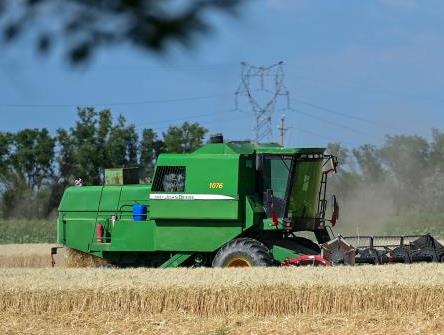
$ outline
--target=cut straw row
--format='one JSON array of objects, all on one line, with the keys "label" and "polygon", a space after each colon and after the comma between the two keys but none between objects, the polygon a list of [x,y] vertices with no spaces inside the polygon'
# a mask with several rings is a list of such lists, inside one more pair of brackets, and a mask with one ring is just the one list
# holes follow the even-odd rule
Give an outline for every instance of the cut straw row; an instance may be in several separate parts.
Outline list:
[{"label": "cut straw row", "polygon": [[127,289],[107,289],[105,284],[103,288],[94,290],[88,289],[60,290],[56,289],[42,290],[23,290],[3,288],[0,294],[0,311],[17,313],[76,312],[93,313],[97,311],[107,312],[157,314],[183,312],[199,316],[232,315],[242,313],[265,316],[276,316],[306,313],[351,313],[377,310],[389,313],[400,313],[442,309],[439,304],[444,298],[444,287],[420,287],[414,288],[398,286],[394,287],[380,287],[370,286],[366,287],[302,286],[298,287],[288,286],[239,287],[223,288],[214,287],[202,288],[172,288]]}]

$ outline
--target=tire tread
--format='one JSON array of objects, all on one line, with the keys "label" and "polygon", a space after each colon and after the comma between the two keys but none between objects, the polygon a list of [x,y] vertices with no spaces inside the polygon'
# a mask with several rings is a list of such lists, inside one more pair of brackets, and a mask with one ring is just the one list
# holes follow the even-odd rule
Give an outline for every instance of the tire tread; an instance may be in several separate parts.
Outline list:
[{"label": "tire tread", "polygon": [[268,248],[261,242],[251,238],[246,237],[242,237],[231,241],[226,244],[221,248],[219,250],[213,260],[212,265],[214,267],[223,267],[224,262],[226,258],[235,253],[242,253],[246,255],[253,260],[253,266],[270,266],[274,264],[274,260]]}]

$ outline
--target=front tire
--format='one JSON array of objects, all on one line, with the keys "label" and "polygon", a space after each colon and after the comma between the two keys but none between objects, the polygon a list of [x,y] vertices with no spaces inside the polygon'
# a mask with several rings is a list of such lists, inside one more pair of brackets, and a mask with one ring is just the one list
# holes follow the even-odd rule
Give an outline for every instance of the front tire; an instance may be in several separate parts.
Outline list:
[{"label": "front tire", "polygon": [[274,260],[268,248],[260,242],[251,238],[238,238],[228,243],[219,250],[213,260],[212,265],[214,267],[242,267],[265,266],[270,266],[274,264]]}]

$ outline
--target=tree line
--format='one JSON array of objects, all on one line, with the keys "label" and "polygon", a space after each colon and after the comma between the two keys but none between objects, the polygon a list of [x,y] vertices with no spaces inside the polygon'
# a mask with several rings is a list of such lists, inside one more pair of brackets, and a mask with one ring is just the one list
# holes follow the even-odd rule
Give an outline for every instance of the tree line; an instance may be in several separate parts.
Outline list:
[{"label": "tree line", "polygon": [[74,126],[68,129],[61,128],[56,131],[55,135],[51,135],[47,129],[26,129],[15,132],[0,132],[0,172],[1,214],[4,219],[13,218],[45,218],[53,214],[66,187],[73,184],[75,179],[81,178],[86,185],[103,183],[104,168],[139,166],[142,171],[141,175],[147,177],[152,175],[156,157],[162,152],[189,152],[202,145],[207,129],[196,123],[185,122],[178,126],[170,126],[161,136],[152,129],[143,129],[139,134],[134,125],[128,125],[124,117],[120,115],[114,120],[110,110],[97,111],[93,108],[78,108],[78,119]]},{"label": "tree line", "polygon": [[[134,125],[128,124],[123,116],[114,117],[109,109],[97,111],[93,108],[78,108],[78,117],[74,126],[68,129],[60,128],[53,135],[46,129],[26,129],[15,132],[0,132],[0,206],[2,218],[46,218],[55,212],[65,187],[74,184],[75,179],[81,178],[86,185],[103,184],[104,168],[139,166],[144,179],[152,176],[156,158],[160,153],[169,152],[181,153],[193,151],[203,144],[207,129],[197,123],[186,122],[177,126],[170,126],[160,135],[150,128],[137,131]],[[441,213],[444,208],[444,132],[434,129],[430,140],[417,135],[398,135],[386,136],[384,143],[379,146],[367,144],[351,149],[339,143],[330,143],[327,150],[337,156],[340,163],[337,174],[329,179],[329,191],[336,194],[340,200],[345,219],[351,221],[359,220],[372,222],[379,216],[396,215],[415,212]]]},{"label": "tree line", "polygon": [[[366,144],[353,149],[349,149],[339,143],[331,143],[328,147],[330,152],[338,156],[340,164],[337,174],[330,179],[330,191],[337,194],[343,203],[343,217],[351,225],[356,226],[360,224],[369,225],[387,222],[387,218],[395,216],[417,214],[441,214],[444,210],[444,132],[432,128],[431,139],[416,135],[387,135],[382,145],[378,146]],[[442,225],[441,221],[436,223],[438,225]]]}]

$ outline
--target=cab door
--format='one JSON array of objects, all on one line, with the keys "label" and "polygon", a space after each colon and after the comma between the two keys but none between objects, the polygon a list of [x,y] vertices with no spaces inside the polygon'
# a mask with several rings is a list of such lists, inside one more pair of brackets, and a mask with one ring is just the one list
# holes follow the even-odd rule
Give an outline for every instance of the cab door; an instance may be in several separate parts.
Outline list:
[{"label": "cab door", "polygon": [[260,169],[260,179],[261,181],[260,186],[263,197],[263,205],[268,217],[272,216],[271,206],[278,216],[282,218],[286,215],[286,211],[290,189],[290,183],[293,160],[293,156],[273,155],[262,155]]}]

